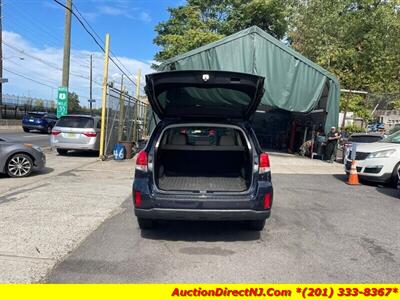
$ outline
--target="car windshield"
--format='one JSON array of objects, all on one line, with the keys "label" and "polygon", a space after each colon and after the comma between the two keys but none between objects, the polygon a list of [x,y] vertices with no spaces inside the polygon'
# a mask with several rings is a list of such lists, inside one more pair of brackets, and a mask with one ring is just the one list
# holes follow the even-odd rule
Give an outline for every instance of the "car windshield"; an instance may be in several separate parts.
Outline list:
[{"label": "car windshield", "polygon": [[67,116],[65,117],[61,117],[57,123],[56,126],[62,127],[77,128],[93,128],[94,126],[94,121],[92,118],[88,117],[71,116]]},{"label": "car windshield", "polygon": [[349,140],[349,141],[357,143],[371,143],[379,141],[383,138],[382,137],[377,135],[365,135],[361,136],[351,136]]},{"label": "car windshield", "polygon": [[398,131],[381,140],[380,142],[391,143],[400,143],[400,131]]}]

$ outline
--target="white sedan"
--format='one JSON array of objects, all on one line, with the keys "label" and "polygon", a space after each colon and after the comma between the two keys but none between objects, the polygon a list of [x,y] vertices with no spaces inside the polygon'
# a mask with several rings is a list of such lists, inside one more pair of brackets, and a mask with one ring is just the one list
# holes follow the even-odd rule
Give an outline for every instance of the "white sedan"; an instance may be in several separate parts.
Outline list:
[{"label": "white sedan", "polygon": [[[399,131],[376,143],[360,144],[356,144],[356,156],[355,156],[357,171],[360,179],[382,183],[392,183],[393,185],[397,185],[398,179],[398,174],[400,167],[400,131]],[[352,159],[351,150],[345,158],[345,169],[346,173],[349,173],[351,165],[351,157]]]}]

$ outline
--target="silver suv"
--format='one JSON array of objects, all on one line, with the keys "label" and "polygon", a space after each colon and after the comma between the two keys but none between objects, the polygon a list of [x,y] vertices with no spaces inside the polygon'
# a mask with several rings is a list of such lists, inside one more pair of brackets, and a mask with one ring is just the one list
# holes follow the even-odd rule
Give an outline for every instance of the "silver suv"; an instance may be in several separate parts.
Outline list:
[{"label": "silver suv", "polygon": [[66,115],[59,119],[52,131],[51,140],[51,146],[55,148],[60,155],[65,155],[70,150],[82,150],[97,151],[99,150],[100,134],[100,126],[101,124],[100,117],[87,115]]}]

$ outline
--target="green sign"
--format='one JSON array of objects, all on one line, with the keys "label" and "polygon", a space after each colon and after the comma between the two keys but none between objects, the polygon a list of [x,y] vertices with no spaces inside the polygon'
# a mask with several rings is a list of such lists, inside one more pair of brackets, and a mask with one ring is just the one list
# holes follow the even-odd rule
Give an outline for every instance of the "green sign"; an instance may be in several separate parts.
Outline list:
[{"label": "green sign", "polygon": [[58,87],[57,106],[57,117],[59,118],[63,116],[68,114],[68,88],[66,87],[60,87],[59,89]]}]

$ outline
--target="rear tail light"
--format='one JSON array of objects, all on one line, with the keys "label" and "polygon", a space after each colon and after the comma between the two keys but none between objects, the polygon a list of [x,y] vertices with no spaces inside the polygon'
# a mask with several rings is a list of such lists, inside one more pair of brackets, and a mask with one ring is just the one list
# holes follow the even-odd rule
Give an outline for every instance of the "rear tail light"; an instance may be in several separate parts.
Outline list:
[{"label": "rear tail light", "polygon": [[136,162],[136,170],[140,170],[144,172],[147,172],[148,168],[148,157],[147,152],[143,151],[140,151],[137,157]]},{"label": "rear tail light", "polygon": [[140,207],[142,202],[141,193],[137,191],[134,191],[134,206],[136,207]]},{"label": "rear tail light", "polygon": [[61,134],[61,131],[59,130],[54,130],[53,128],[52,133],[52,135],[56,136],[57,135]]},{"label": "rear tail light", "polygon": [[86,132],[82,134],[85,135],[87,137],[96,137],[97,135],[97,133],[95,132]]},{"label": "rear tail light", "polygon": [[259,159],[259,174],[263,174],[269,172],[270,172],[270,162],[269,157],[267,153],[261,153]]},{"label": "rear tail light", "polygon": [[270,209],[271,205],[271,195],[270,193],[266,193],[264,197],[264,209]]}]

